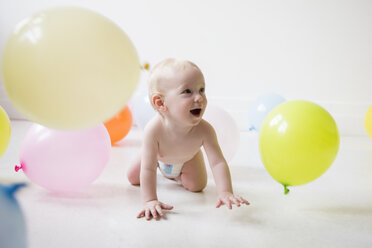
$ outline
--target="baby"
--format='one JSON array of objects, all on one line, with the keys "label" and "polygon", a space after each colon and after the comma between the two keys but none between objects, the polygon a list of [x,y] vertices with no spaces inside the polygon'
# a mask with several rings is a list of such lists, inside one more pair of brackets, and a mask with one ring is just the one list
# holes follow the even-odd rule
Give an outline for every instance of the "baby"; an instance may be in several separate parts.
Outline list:
[{"label": "baby", "polygon": [[127,174],[129,182],[134,185],[140,185],[143,207],[137,218],[146,217],[147,221],[152,218],[156,219],[164,215],[163,210],[170,210],[174,207],[163,203],[158,200],[156,190],[156,172],[158,167],[165,177],[178,181],[186,189],[192,192],[198,192],[203,190],[207,183],[207,174],[202,153],[200,149],[203,145],[211,168],[218,192],[217,208],[224,204],[231,210],[234,203],[238,207],[242,204],[249,205],[248,201],[241,197],[233,194],[231,179],[228,166],[219,146],[214,129],[208,122],[202,119],[207,104],[204,77],[200,69],[192,62],[176,59],[166,59],[155,66],[152,70],[149,77],[149,96],[151,104],[158,114],[148,123],[144,131],[144,138],[140,156],[129,169]]}]

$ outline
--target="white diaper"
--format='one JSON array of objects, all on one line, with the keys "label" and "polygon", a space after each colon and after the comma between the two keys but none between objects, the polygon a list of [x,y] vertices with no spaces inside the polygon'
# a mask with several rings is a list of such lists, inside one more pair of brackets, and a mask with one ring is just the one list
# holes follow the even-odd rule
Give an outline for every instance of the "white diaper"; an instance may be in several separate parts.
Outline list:
[{"label": "white diaper", "polygon": [[184,164],[172,164],[174,165],[169,164],[159,161],[158,160],[158,164],[159,168],[163,175],[169,178],[174,178],[178,177],[181,173],[182,168]]}]

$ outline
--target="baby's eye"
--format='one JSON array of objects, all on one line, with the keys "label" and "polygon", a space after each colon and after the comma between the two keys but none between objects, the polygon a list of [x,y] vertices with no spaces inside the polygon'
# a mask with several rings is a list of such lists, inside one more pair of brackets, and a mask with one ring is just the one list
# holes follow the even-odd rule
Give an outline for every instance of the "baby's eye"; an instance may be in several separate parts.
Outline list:
[{"label": "baby's eye", "polygon": [[190,94],[191,92],[191,90],[189,89],[184,90],[182,93],[185,94]]},{"label": "baby's eye", "polygon": [[200,91],[202,93],[206,92],[205,91],[205,88],[201,88]]}]

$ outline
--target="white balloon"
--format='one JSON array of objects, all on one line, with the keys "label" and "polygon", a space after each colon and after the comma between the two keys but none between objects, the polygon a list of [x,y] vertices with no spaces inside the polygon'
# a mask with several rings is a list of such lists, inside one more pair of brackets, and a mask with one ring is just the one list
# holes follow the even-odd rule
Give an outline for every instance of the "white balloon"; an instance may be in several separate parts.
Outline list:
[{"label": "white balloon", "polygon": [[133,100],[133,101],[129,107],[132,113],[134,121],[137,125],[138,126],[143,130],[147,124],[156,114],[156,112],[152,107],[150,103],[148,95],[147,90],[142,90]]},{"label": "white balloon", "polygon": [[215,105],[208,105],[208,106],[204,115],[204,119],[210,123],[214,128],[216,132],[218,141],[224,156],[227,161],[231,161],[235,155],[239,147],[240,141],[240,135],[239,130],[236,123],[230,114],[225,110]]}]

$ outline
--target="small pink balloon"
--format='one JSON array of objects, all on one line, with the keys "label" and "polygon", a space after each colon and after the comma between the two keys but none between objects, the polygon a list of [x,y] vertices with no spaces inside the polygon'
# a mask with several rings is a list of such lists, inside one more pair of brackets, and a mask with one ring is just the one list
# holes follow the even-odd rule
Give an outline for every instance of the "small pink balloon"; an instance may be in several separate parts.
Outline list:
[{"label": "small pink balloon", "polygon": [[102,124],[92,128],[81,130],[68,131],[62,130],[55,130],[47,128],[38,124],[33,124],[28,131],[21,145],[20,158],[21,168],[16,166],[16,170],[22,169],[28,178],[35,183],[49,190],[60,192],[66,192],[78,190],[92,183],[102,172],[109,160],[111,147],[110,137],[104,125]]},{"label": "small pink balloon", "polygon": [[239,147],[240,141],[240,135],[239,130],[236,123],[230,114],[222,108],[215,105],[209,104],[206,109],[206,111],[204,115],[204,119],[210,123],[214,128],[216,132],[217,138],[222,151],[225,158],[228,162],[232,160],[236,153]]}]

